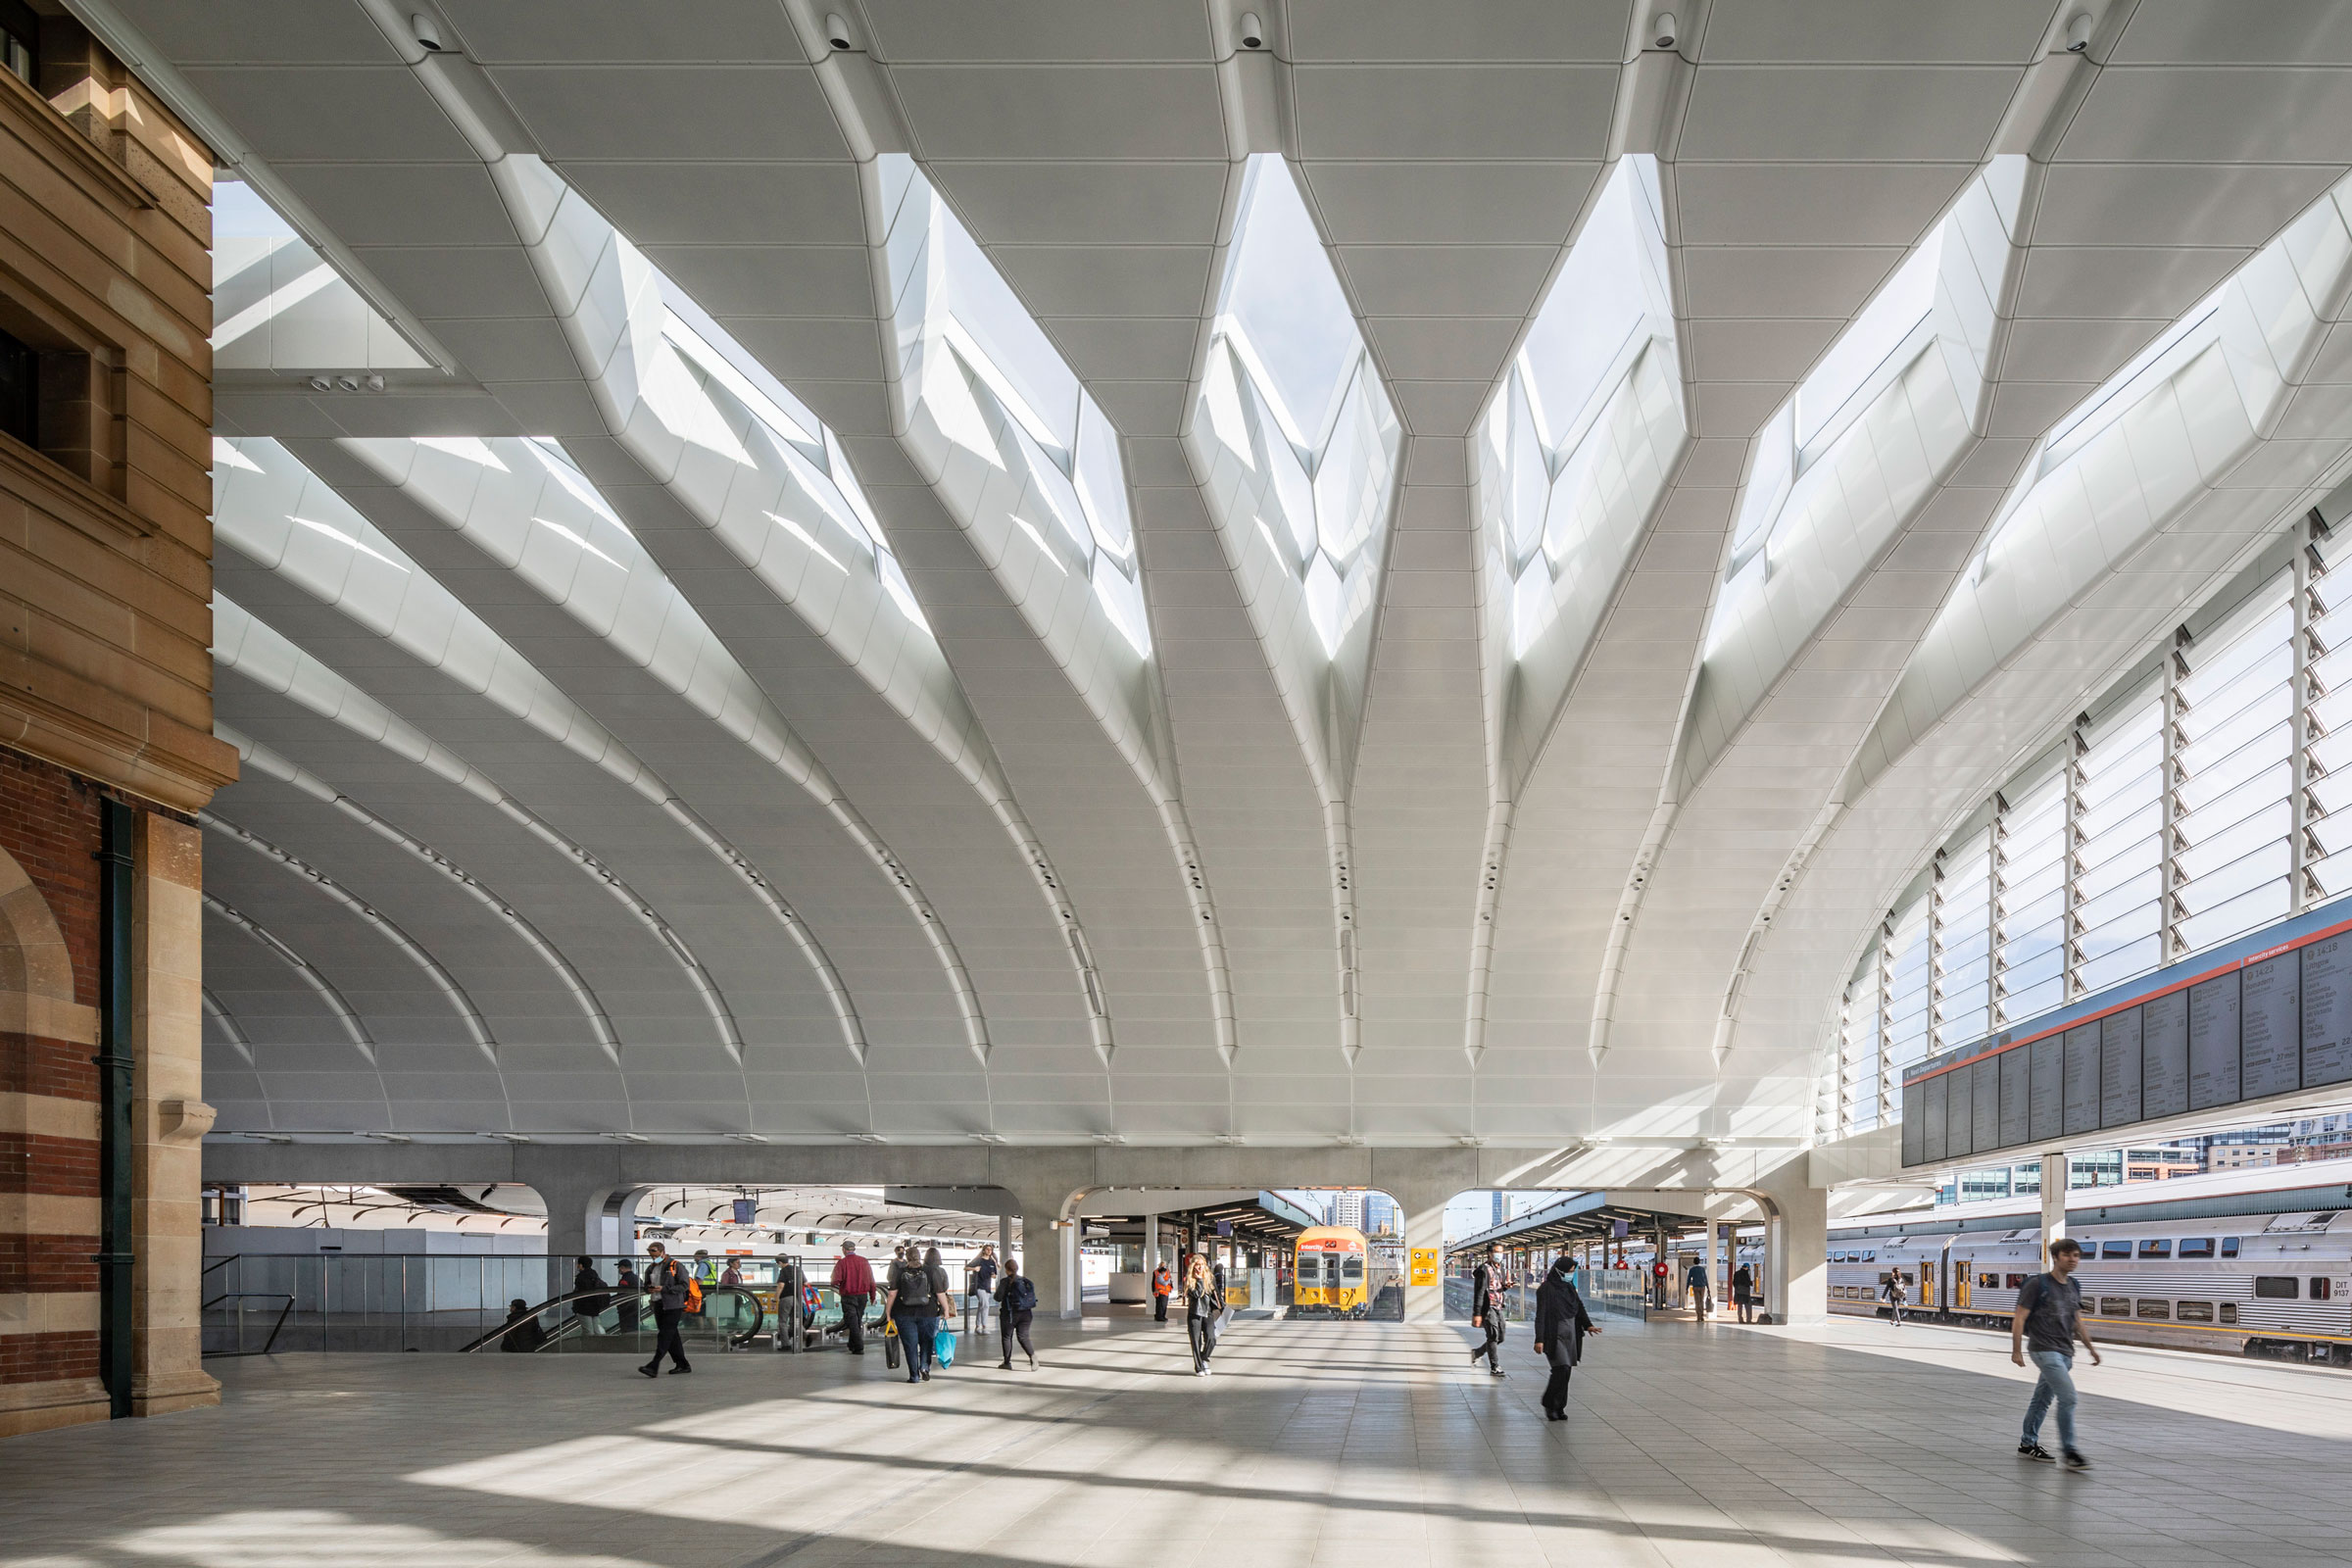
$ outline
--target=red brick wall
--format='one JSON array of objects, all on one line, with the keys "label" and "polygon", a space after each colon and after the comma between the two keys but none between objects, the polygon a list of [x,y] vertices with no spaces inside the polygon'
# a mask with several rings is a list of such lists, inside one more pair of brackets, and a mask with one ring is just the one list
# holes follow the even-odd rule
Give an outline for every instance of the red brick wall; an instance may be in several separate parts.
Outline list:
[{"label": "red brick wall", "polygon": [[[0,747],[0,849],[16,860],[47,903],[72,958],[75,1001],[95,1006],[100,934],[97,852],[101,844],[100,790],[68,770]],[[92,1200],[99,1192],[99,1145],[95,1140],[0,1132],[0,1194]],[[0,1232],[0,1293],[79,1294],[98,1290],[97,1235]],[[99,1098],[93,1045],[17,1033],[0,1033],[0,1092],[88,1102]],[[98,1371],[98,1336],[92,1331],[68,1330],[0,1336],[0,1385],[93,1377]]]},{"label": "red brick wall", "polygon": [[100,792],[87,781],[61,767],[0,747],[0,847],[17,860],[46,901],[68,946],[74,972],[74,1001],[86,1005],[98,1004],[99,869],[94,858],[102,845]]}]

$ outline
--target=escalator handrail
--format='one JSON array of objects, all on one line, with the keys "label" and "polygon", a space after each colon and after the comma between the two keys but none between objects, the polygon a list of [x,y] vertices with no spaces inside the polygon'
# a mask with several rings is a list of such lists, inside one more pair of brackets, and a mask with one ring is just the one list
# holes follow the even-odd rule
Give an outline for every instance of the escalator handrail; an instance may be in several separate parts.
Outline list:
[{"label": "escalator handrail", "polygon": [[[532,1306],[525,1315],[503,1323],[464,1346],[456,1353],[471,1353],[494,1348],[505,1335],[526,1323],[534,1323],[549,1310],[586,1299],[600,1298],[609,1303],[632,1295],[648,1304],[658,1298],[656,1292],[610,1287],[568,1292]],[[766,1314],[756,1293],[748,1287],[705,1286],[703,1292],[706,1308],[714,1296],[737,1296],[750,1303],[753,1315],[751,1328],[732,1336],[732,1348],[750,1344],[763,1328]],[[556,1330],[543,1330],[550,1344],[563,1331],[561,1324]]]}]

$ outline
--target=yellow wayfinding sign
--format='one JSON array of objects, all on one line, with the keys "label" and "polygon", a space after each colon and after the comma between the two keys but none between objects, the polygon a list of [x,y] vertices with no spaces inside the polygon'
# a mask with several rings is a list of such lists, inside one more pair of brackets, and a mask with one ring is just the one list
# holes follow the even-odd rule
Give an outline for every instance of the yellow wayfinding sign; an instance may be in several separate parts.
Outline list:
[{"label": "yellow wayfinding sign", "polygon": [[1434,1287],[1440,1284],[1439,1249],[1410,1249],[1408,1282],[1411,1287]]}]

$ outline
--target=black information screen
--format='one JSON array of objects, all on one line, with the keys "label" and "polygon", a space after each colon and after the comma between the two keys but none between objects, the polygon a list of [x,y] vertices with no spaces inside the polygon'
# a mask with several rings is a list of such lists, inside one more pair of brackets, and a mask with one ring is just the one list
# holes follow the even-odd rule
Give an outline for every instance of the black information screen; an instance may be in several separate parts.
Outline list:
[{"label": "black information screen", "polygon": [[2031,1140],[2028,1107],[2031,1054],[2028,1047],[2003,1051],[1996,1058],[1999,1070],[1999,1124],[1996,1148],[2020,1145]]},{"label": "black information screen", "polygon": [[2143,1066],[2143,1021],[2141,1008],[2134,1007],[2111,1014],[2101,1020],[2101,1126],[2114,1128],[2142,1119]]},{"label": "black information screen", "polygon": [[2240,1098],[2254,1098],[2294,1091],[2300,1087],[2300,1028],[2301,1014],[2298,954],[2291,952],[2249,965],[2242,970],[2241,1036],[2242,1045]]},{"label": "black information screen", "polygon": [[2142,1110],[2145,1117],[2154,1118],[2183,1113],[2188,1109],[2188,992],[2184,987],[2149,1001],[2138,1009],[2142,1022]]},{"label": "black information screen", "polygon": [[2099,1089],[2099,1055],[2100,1026],[2095,1022],[2069,1029],[2064,1033],[2064,1132],[2069,1135],[2097,1129],[2100,1123]]},{"label": "black information screen", "polygon": [[2352,934],[2342,934],[2301,948],[2301,996],[2302,1087],[2314,1087],[2352,1080]]},{"label": "black information screen", "polygon": [[1926,1131],[1924,1157],[1929,1162],[1938,1161],[1947,1157],[1948,1146],[1946,1119],[1948,1111],[1948,1092],[1951,1074],[1945,1073],[1929,1079],[1926,1084],[1925,1116]]},{"label": "black information screen", "polygon": [[1914,1082],[1903,1086],[1901,1092],[1901,1137],[1902,1160],[1905,1165],[1917,1165],[1925,1161],[1925,1089],[1923,1084]]},{"label": "black information screen", "polygon": [[2027,1049],[2031,1054],[2029,1100],[2030,1141],[2040,1141],[2061,1136],[2064,1128],[2063,1060],[2063,1036],[2054,1034],[2035,1041]]},{"label": "black information screen", "polygon": [[1973,1095],[1974,1118],[1972,1150],[1988,1151],[1999,1147],[1999,1058],[1989,1056],[1980,1060],[1970,1069],[1975,1079]]},{"label": "black information screen", "polygon": [[2196,1110],[2235,1102],[2239,1098],[2239,975],[2234,971],[2189,988],[2189,1109]]},{"label": "black information screen", "polygon": [[1974,1151],[1973,1067],[1961,1066],[1943,1075],[1941,1081],[1947,1084],[1947,1133],[1946,1157],[1957,1157],[1970,1154]]}]

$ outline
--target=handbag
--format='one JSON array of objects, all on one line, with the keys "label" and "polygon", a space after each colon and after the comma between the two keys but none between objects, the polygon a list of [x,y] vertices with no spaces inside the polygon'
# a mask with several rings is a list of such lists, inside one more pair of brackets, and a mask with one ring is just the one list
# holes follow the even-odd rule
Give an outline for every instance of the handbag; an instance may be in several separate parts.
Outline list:
[{"label": "handbag", "polygon": [[886,1320],[883,1332],[887,1369],[896,1370],[900,1367],[902,1349],[900,1338],[895,1320]]},{"label": "handbag", "polygon": [[933,1357],[937,1365],[944,1369],[953,1366],[958,1337],[955,1331],[943,1328],[935,1333],[933,1341]]}]

